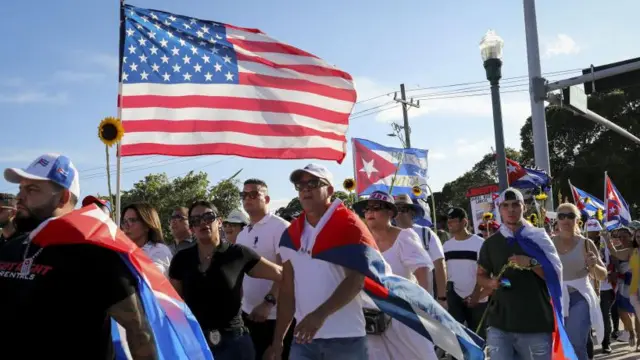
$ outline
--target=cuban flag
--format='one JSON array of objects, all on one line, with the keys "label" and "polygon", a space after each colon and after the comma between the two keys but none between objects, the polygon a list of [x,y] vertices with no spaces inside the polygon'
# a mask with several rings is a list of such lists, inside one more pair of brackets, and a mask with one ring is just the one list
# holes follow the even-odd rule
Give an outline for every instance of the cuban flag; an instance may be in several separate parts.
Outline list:
[{"label": "cuban flag", "polygon": [[627,203],[621,195],[605,171],[605,219],[604,221],[608,231],[620,226],[627,226],[631,221],[631,217],[629,207]]},{"label": "cuban flag", "polygon": [[[138,282],[138,293],[144,308],[147,319],[154,333],[159,359],[168,360],[182,359],[187,360],[214,360],[198,322],[167,279],[157,268],[143,251],[128,238],[107,215],[95,205],[89,205],[58,218],[52,218],[31,233],[32,241],[41,247],[74,244],[91,244],[118,252]],[[124,330],[112,319],[112,334],[117,360],[132,359],[124,334]]]},{"label": "cuban flag", "polygon": [[605,203],[592,195],[572,185],[571,181],[569,180],[569,184],[572,194],[574,202],[578,208],[582,212],[586,212],[589,217],[594,217],[599,209],[604,213],[605,207]]},{"label": "cuban flag", "polygon": [[522,189],[542,189],[545,191],[550,187],[551,179],[544,170],[530,168],[521,166],[518,162],[507,158],[507,168],[509,185],[515,188]]},{"label": "cuban flag", "polygon": [[[391,269],[384,259],[367,227],[354,212],[345,207],[340,200],[336,199],[316,227],[316,237],[311,253],[312,257],[359,272],[365,276],[364,292],[369,296],[380,310],[411,328],[457,359],[476,360],[484,359],[484,341],[471,330],[459,323],[431,297],[429,293],[417,284],[406,279],[392,274]],[[302,234],[304,227],[305,217],[304,213],[295,220],[283,234],[279,245],[282,251],[300,252]]]},{"label": "cuban flag", "polygon": [[[366,196],[375,191],[384,191],[393,196],[403,194],[407,194],[415,200],[416,196],[412,194],[412,186],[419,186],[424,189],[427,181],[428,155],[428,150],[409,148],[401,148],[387,147],[369,140],[352,138],[354,168],[357,191],[358,196]],[[389,191],[395,174],[392,193]]]},{"label": "cuban flag", "polygon": [[563,322],[562,291],[563,287],[562,274],[562,264],[554,244],[543,229],[526,224],[522,227],[514,234],[503,226],[499,230],[507,239],[508,244],[518,243],[527,256],[536,259],[543,269],[545,280],[552,303],[554,314],[554,331],[552,335],[553,344],[552,349],[552,360],[578,360],[577,356],[571,344],[564,328]]}]

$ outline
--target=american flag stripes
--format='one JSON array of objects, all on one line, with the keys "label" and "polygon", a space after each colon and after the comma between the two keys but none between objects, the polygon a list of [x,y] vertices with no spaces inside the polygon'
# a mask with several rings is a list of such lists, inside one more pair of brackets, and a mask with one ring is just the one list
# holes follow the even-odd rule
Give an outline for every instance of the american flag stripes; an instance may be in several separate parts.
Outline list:
[{"label": "american flag stripes", "polygon": [[311,54],[273,39],[260,31],[153,10],[124,5],[124,32],[122,62],[121,117],[125,131],[121,149],[121,156],[154,154],[180,156],[223,154],[254,158],[302,159],[307,158],[341,161],[345,157],[348,119],[357,97],[351,76]]}]

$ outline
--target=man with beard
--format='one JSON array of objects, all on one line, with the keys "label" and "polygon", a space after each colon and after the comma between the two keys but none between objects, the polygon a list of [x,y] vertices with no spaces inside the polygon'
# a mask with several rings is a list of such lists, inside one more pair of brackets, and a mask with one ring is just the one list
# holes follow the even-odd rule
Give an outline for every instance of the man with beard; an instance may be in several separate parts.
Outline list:
[{"label": "man with beard", "polygon": [[18,230],[32,233],[22,241],[11,241],[0,249],[0,308],[2,352],[26,359],[62,358],[69,359],[113,359],[115,355],[112,343],[110,318],[115,319],[126,331],[127,342],[133,359],[157,359],[155,342],[136,291],[136,280],[117,253],[91,244],[40,247],[32,243],[32,238],[49,219],[63,216],[71,212],[77,204],[80,193],[78,172],[68,157],[56,154],[46,154],[39,157],[25,169],[8,168],[3,173],[8,182],[19,184],[16,213],[14,222]]},{"label": "man with beard", "polygon": [[21,238],[25,236],[25,234],[17,231],[13,222],[16,212],[16,202],[14,194],[0,193],[0,228],[2,229],[0,235],[0,246],[9,241],[17,238]]}]

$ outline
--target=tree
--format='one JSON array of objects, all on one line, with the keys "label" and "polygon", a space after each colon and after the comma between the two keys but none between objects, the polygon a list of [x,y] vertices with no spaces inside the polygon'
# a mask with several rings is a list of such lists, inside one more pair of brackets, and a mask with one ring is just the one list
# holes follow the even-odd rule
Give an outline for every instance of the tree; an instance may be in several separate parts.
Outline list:
[{"label": "tree", "polygon": [[[632,214],[638,215],[637,209],[640,204],[640,189],[636,186],[640,179],[640,174],[632,164],[635,164],[640,153],[640,147],[622,136],[580,116],[574,115],[569,111],[556,106],[549,106],[546,110],[547,130],[551,168],[551,174],[553,178],[554,200],[559,192],[571,199],[568,180],[571,180],[574,185],[602,199],[603,193],[604,172],[608,171],[610,176],[632,209]],[[640,136],[640,94],[637,87],[590,95],[588,99],[589,108],[637,136]],[[533,164],[533,140],[531,118],[528,118],[521,131],[521,145],[524,158]]]},{"label": "tree", "polygon": [[[440,215],[450,207],[461,207],[465,209],[469,207],[469,202],[466,196],[467,190],[470,188],[494,184],[498,182],[497,172],[497,165],[494,153],[488,153],[478,162],[474,165],[472,169],[456,179],[444,185],[441,193],[435,197],[437,214]],[[505,149],[507,158],[520,162],[521,158],[520,152],[511,148]]]},{"label": "tree", "polygon": [[196,200],[209,200],[218,208],[220,215],[224,217],[233,209],[240,205],[240,198],[237,180],[231,179],[223,180],[216,185],[210,188],[207,173],[203,172],[195,173],[191,171],[187,175],[170,180],[165,173],[147,175],[144,179],[134,184],[132,189],[123,192],[121,198],[123,207],[136,202],[146,202],[152,205],[158,212],[166,240],[172,239],[169,229],[168,220],[175,207],[188,206]]}]

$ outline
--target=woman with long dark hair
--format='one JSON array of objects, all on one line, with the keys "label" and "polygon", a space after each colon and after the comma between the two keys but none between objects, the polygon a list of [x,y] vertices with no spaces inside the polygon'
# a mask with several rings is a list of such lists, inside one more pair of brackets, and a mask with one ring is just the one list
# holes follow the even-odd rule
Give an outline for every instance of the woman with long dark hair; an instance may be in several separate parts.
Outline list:
[{"label": "woman with long dark hair", "polygon": [[221,220],[217,208],[208,201],[196,201],[189,209],[189,222],[192,232],[197,240],[196,245],[178,252],[173,259],[169,273],[170,281],[192,311],[209,342],[211,349],[216,360],[254,360],[255,354],[253,343],[243,322],[241,314],[242,286],[245,274],[253,277],[280,282],[282,275],[281,267],[263,258],[250,248],[221,240],[219,229]]},{"label": "woman with long dark hair", "polygon": [[168,275],[168,271],[172,257],[172,250],[165,244],[160,219],[156,210],[149,203],[135,203],[127,206],[123,209],[121,219],[121,227],[125,234],[145,252],[163,274]]}]

